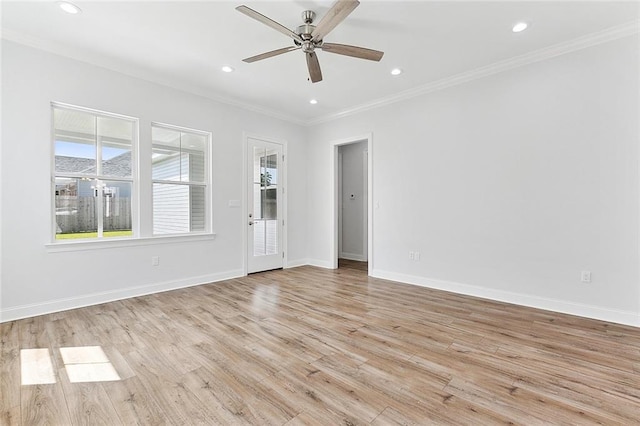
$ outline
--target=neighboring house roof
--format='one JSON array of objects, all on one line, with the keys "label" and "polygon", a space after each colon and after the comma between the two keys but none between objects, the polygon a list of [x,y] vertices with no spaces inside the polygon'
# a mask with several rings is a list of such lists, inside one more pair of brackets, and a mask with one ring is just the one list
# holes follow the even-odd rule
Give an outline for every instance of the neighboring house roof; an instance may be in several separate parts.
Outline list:
[{"label": "neighboring house roof", "polygon": [[[55,156],[55,166],[56,172],[67,173],[96,174],[95,160],[91,159],[65,156]],[[102,175],[107,176],[112,176],[123,177],[132,175],[131,164],[132,166],[131,156],[131,152],[127,152],[103,162],[102,167]]]},{"label": "neighboring house roof", "polygon": [[76,173],[87,169],[90,167],[95,167],[95,160],[90,159],[73,157],[61,156],[55,156],[55,168],[56,172],[69,173]]}]

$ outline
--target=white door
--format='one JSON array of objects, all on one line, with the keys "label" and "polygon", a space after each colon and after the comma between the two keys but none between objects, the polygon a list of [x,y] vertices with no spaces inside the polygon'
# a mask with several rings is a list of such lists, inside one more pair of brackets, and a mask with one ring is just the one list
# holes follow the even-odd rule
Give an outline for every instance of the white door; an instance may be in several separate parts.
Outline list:
[{"label": "white door", "polygon": [[283,268],[283,250],[282,246],[283,224],[282,206],[283,192],[283,150],[282,145],[251,138],[247,138],[248,148],[248,215],[247,220],[248,236],[247,273]]}]

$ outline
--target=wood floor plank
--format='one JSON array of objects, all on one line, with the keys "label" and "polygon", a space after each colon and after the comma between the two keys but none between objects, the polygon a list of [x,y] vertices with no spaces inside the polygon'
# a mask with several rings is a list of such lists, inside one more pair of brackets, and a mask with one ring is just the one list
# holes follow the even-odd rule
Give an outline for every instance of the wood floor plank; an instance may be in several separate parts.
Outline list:
[{"label": "wood floor plank", "polygon": [[217,418],[214,407],[210,407],[202,403],[185,385],[182,379],[176,380],[171,376],[164,374],[163,366],[157,364],[153,366],[153,360],[137,352],[133,352],[128,355],[129,361],[147,392],[153,395],[163,409],[164,414],[169,423],[181,425],[186,424],[205,424],[211,419]]},{"label": "wood floor plank", "polygon": [[46,315],[45,316],[41,316],[24,319],[16,322],[18,325],[20,342],[19,343],[20,349],[39,348],[46,348],[50,347],[51,341],[49,336],[47,335],[46,326],[48,319]]},{"label": "wood floor plank", "polygon": [[0,370],[0,424],[5,425],[18,425],[21,421],[21,415],[20,408],[21,404],[20,395],[21,384],[20,369],[20,350],[18,324],[15,320],[10,322],[0,324],[0,361],[1,365]]},{"label": "wood floor plank", "polygon": [[187,375],[185,382],[198,398],[208,405],[216,407],[215,413],[221,416],[217,424],[257,424],[282,425],[299,413],[283,400],[268,392],[266,387],[258,381],[238,381],[234,372],[224,368],[213,367],[211,370],[204,368],[199,369]]},{"label": "wood floor plank", "polygon": [[325,416],[321,418],[317,418],[312,414],[305,412],[298,415],[283,425],[288,426],[323,426],[329,423],[334,424],[340,424],[337,419],[330,419]]},{"label": "wood floor plank", "polygon": [[312,367],[309,369],[300,371],[293,368],[284,369],[274,377],[267,378],[260,383],[268,389],[270,395],[276,395],[277,399],[301,414],[306,413],[304,417],[309,417],[322,420],[326,424],[335,424],[358,425],[367,424],[360,413],[351,411],[343,402],[336,403],[334,394],[326,395],[324,390],[317,389],[312,383],[318,378],[309,380],[308,375],[317,370]]},{"label": "wood floor plank", "polygon": [[82,383],[71,383],[62,371],[59,375],[62,388],[72,424],[77,425],[102,425],[107,426],[119,424],[121,420],[113,406],[109,397],[104,388],[100,382]]},{"label": "wood floor plank", "polygon": [[61,387],[59,383],[53,384],[29,385],[22,386],[21,393],[21,417],[23,425],[70,425],[72,424],[65,398]]},{"label": "wood floor plank", "polygon": [[110,382],[102,384],[110,400],[120,419],[120,422],[125,425],[149,425],[158,426],[167,424],[166,419],[166,415],[154,396],[154,392],[149,392],[142,384],[139,378],[135,377],[131,377],[118,381]]},{"label": "wood floor plank", "polygon": [[[178,425],[195,424],[299,425],[303,424],[382,425],[460,424],[465,425],[522,424],[640,424],[640,329],[366,277],[365,265],[340,262],[346,267],[336,270],[306,267],[276,271],[0,324],[0,380],[2,425],[58,424],[63,425],[96,424]],[[116,381],[70,382],[61,350],[84,347],[91,354],[95,345],[120,377]],[[22,385],[20,351],[24,349],[44,350],[51,361],[55,383]]]}]

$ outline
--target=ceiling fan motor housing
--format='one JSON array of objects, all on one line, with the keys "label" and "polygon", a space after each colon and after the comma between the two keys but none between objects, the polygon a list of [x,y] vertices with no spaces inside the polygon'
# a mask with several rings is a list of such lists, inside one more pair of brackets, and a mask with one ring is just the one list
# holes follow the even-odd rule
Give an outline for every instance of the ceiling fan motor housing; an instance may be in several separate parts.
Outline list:
[{"label": "ceiling fan motor housing", "polygon": [[316,26],[309,24],[304,24],[299,26],[298,26],[294,32],[304,39],[305,40],[309,40],[312,38],[311,35]]}]

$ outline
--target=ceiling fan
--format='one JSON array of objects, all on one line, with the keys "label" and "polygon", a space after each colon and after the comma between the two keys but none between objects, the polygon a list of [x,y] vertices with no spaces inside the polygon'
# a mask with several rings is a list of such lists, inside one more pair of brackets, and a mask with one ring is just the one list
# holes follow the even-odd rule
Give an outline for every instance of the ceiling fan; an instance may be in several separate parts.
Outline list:
[{"label": "ceiling fan", "polygon": [[322,40],[339,24],[361,3],[357,0],[337,0],[317,25],[312,25],[316,15],[311,9],[302,13],[303,24],[299,26],[293,31],[248,7],[244,5],[238,6],[236,10],[292,38],[294,42],[294,46],[286,47],[243,59],[244,62],[250,63],[265,59],[292,51],[301,49],[305,53],[310,79],[314,83],[322,81],[322,74],[315,49],[320,49],[326,52],[374,61],[380,61],[385,52],[349,45],[330,43],[326,43]]}]

